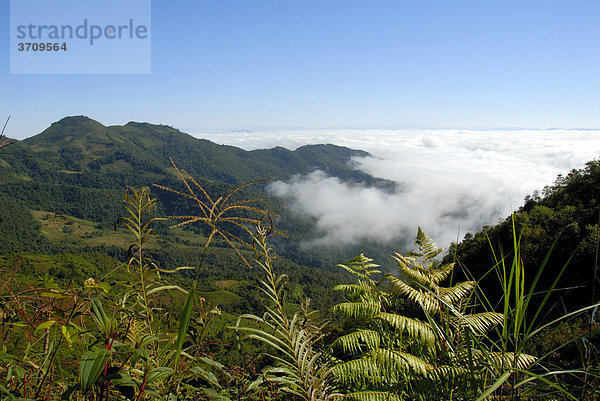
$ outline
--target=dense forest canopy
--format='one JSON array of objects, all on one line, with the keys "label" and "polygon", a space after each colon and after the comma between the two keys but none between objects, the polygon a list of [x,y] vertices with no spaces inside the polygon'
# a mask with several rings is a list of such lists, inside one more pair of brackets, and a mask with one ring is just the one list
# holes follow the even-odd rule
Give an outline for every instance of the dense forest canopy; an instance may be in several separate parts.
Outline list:
[{"label": "dense forest canopy", "polygon": [[600,214],[600,161],[589,161],[585,168],[573,170],[565,176],[559,176],[554,184],[545,187],[541,194],[535,193],[525,198],[524,205],[511,216],[496,225],[474,234],[467,234],[461,243],[452,247],[445,260],[457,259],[462,265],[466,274],[478,279],[484,277],[480,284],[496,302],[501,295],[497,288],[497,278],[495,273],[487,274],[494,266],[495,260],[490,249],[491,245],[497,253],[508,254],[512,248],[513,238],[512,231],[513,220],[521,242],[521,256],[526,264],[526,282],[531,283],[549,252],[549,258],[536,290],[543,294],[551,285],[563,269],[554,298],[557,303],[555,313],[562,313],[566,310],[571,311],[597,301],[598,269],[599,228]]}]

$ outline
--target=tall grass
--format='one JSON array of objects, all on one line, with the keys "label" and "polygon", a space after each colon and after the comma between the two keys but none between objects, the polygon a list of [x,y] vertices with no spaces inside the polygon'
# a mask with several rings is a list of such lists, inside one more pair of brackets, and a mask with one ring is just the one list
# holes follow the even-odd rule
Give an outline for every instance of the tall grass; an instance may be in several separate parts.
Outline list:
[{"label": "tall grass", "polygon": [[[589,387],[588,382],[599,378],[598,373],[592,370],[593,366],[598,364],[597,353],[594,361],[590,358],[578,368],[568,369],[551,363],[548,358],[569,344],[561,344],[542,355],[538,355],[532,360],[527,351],[547,329],[597,309],[599,304],[593,304],[549,321],[545,318],[553,306],[549,302],[568,266],[570,259],[564,264],[555,277],[549,289],[542,293],[535,291],[561,234],[556,236],[540,266],[536,270],[527,267],[521,256],[521,238],[516,229],[513,215],[512,224],[512,252],[506,255],[502,250],[498,253],[488,239],[495,263],[494,267],[502,290],[502,304],[503,323],[499,332],[497,341],[492,341],[493,348],[505,356],[500,361],[490,358],[489,363],[499,374],[495,380],[486,385],[485,391],[477,398],[478,401],[494,397],[508,397],[512,399],[532,398],[541,399],[596,399],[600,394],[600,389]],[[591,330],[571,338],[568,343],[579,343],[584,342],[598,332]],[[491,309],[490,303],[483,292],[479,294],[482,304]],[[526,275],[533,270],[535,274],[532,280],[527,280]],[[531,361],[524,366],[519,360]],[[594,346],[588,342],[590,347]]]}]

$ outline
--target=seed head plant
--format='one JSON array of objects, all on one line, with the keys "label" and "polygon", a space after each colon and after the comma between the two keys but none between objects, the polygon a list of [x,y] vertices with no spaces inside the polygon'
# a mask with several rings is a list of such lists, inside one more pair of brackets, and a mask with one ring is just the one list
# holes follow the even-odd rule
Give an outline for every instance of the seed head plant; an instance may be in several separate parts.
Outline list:
[{"label": "seed head plant", "polygon": [[[182,311],[178,335],[176,344],[175,369],[178,368],[179,360],[194,308],[199,276],[205,260],[207,249],[215,237],[221,237],[236,253],[247,267],[252,268],[250,263],[240,250],[239,245],[252,248],[248,241],[233,233],[227,226],[232,225],[252,236],[252,227],[259,224],[263,216],[278,216],[264,208],[253,206],[263,199],[254,199],[234,201],[232,197],[239,191],[247,186],[268,180],[262,179],[244,183],[237,186],[224,195],[214,199],[208,193],[200,183],[184,170],[179,169],[171,159],[172,164],[185,187],[186,192],[161,185],[155,184],[156,187],[176,194],[192,201],[197,205],[199,214],[195,215],[179,215],[169,216],[170,219],[183,220],[170,228],[175,228],[194,223],[201,223],[207,226],[210,230],[203,247],[200,261],[197,268],[193,286],[188,292]],[[249,217],[240,215],[239,212],[251,212],[259,217]],[[204,299],[200,297],[199,302],[203,303]]]}]

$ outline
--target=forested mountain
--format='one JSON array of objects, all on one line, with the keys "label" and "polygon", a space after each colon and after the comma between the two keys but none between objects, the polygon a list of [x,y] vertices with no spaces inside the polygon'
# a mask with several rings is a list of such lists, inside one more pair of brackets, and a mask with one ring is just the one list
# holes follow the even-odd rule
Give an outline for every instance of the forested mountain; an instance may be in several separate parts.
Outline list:
[{"label": "forested mountain", "polygon": [[559,176],[554,185],[546,186],[541,194],[535,193],[526,197],[524,205],[514,213],[514,218],[508,217],[497,225],[489,227],[475,234],[467,234],[461,243],[452,247],[445,259],[446,263],[456,258],[462,265],[466,275],[480,280],[480,287],[494,303],[501,300],[502,294],[495,266],[502,256],[513,257],[513,225],[520,241],[521,256],[526,268],[525,279],[528,286],[533,282],[540,267],[544,266],[535,290],[539,295],[536,300],[541,300],[556,280],[556,289],[551,297],[556,307],[552,315],[561,314],[598,301],[600,286],[598,279],[599,224],[600,220],[600,161],[590,161],[584,169],[572,170],[567,176]]},{"label": "forested mountain", "polygon": [[[53,124],[40,134],[24,140],[19,151],[26,151],[32,155],[31,163],[26,163],[33,171],[54,170],[69,174],[79,173],[92,179],[105,172],[106,180],[128,177],[137,177],[141,180],[175,175],[169,161],[170,157],[181,168],[198,177],[235,184],[266,177],[284,179],[293,174],[307,173],[317,168],[344,179],[348,178],[372,182],[372,177],[348,167],[347,162],[351,156],[366,156],[366,152],[330,145],[304,146],[293,152],[279,147],[266,150],[246,151],[231,146],[219,145],[206,140],[196,138],[168,126],[131,122],[123,126],[107,126],[83,116],[65,118]],[[86,180],[74,178],[74,182],[84,184]]]},{"label": "forested mountain", "polygon": [[[221,194],[242,183],[262,178],[287,179],[296,174],[305,174],[317,169],[344,180],[393,188],[393,183],[375,178],[351,167],[348,161],[355,156],[367,156],[365,152],[332,145],[314,145],[304,146],[292,151],[279,147],[268,149],[249,151],[196,138],[168,126],[131,122],[123,126],[106,126],[83,115],[60,120],[41,133],[11,146],[11,152],[24,154],[29,157],[5,156],[0,161],[0,193],[6,202],[16,202],[25,209],[50,211],[93,221],[105,228],[111,228],[122,213],[121,200],[125,185],[138,187],[156,184],[183,188],[170,160],[199,181],[210,193]],[[264,193],[265,183],[244,188],[244,194],[265,199],[265,207],[283,215],[277,227],[287,230],[291,240],[284,244],[296,256],[303,258],[296,241],[307,236],[312,227],[309,221],[299,219],[286,211],[280,201]],[[190,205],[172,194],[152,188],[161,201],[159,209],[163,215],[189,214],[193,212]],[[13,245],[8,240],[0,248],[9,251]],[[319,262],[314,256],[306,256],[305,261]],[[27,247],[27,242],[20,241],[21,246]],[[27,216],[22,216],[22,221],[28,221]]]},{"label": "forested mountain", "polygon": [[[125,212],[122,203],[125,186],[150,187],[154,196],[159,198],[156,215],[162,217],[170,215],[194,215],[200,212],[195,204],[181,196],[154,186],[156,184],[181,190],[185,188],[172,163],[189,174],[213,196],[222,196],[236,186],[248,181],[266,178],[285,180],[297,174],[307,174],[317,168],[343,180],[393,188],[393,183],[375,178],[351,167],[350,159],[355,156],[367,156],[365,152],[332,145],[309,145],[292,151],[279,147],[271,149],[248,151],[195,138],[169,126],[131,122],[123,126],[106,126],[85,116],[65,117],[37,135],[11,145],[10,153],[0,157],[0,253],[8,256],[2,263],[8,269],[16,259],[10,256],[13,252],[28,252],[20,272],[30,275],[50,273],[59,278],[83,280],[93,272],[86,263],[73,264],[72,260],[95,259],[95,255],[107,255],[114,258],[115,263],[126,259],[128,244],[124,234],[113,231],[115,223]],[[338,274],[335,264],[359,250],[350,248],[304,250],[301,245],[302,240],[311,237],[313,227],[311,221],[289,212],[281,201],[265,192],[266,181],[243,188],[237,195],[241,199],[261,198],[260,206],[280,215],[275,222],[277,230],[285,230],[288,238],[274,239],[274,245],[283,258],[283,264],[296,283],[302,283],[306,293],[313,297],[327,297],[327,289]],[[172,221],[157,221],[155,228],[160,234],[160,242],[152,245],[153,259],[161,266],[197,265],[199,257],[198,245],[207,234],[207,226],[189,225],[183,230],[168,230],[177,221]],[[237,255],[229,249],[228,244],[216,241],[207,256],[207,270],[201,274],[210,289],[212,282],[225,279],[248,280],[250,273],[240,267]],[[373,255],[389,254],[391,250],[372,244]],[[80,259],[66,255],[88,255]],[[42,263],[37,254],[47,255]],[[231,227],[235,234],[240,234],[238,227]],[[97,260],[97,265],[107,265]]]}]

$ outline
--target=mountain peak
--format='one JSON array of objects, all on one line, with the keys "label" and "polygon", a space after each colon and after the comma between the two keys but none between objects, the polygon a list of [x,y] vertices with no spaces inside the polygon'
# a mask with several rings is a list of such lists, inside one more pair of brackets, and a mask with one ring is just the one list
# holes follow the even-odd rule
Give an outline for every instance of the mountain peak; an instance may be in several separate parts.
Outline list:
[{"label": "mountain peak", "polygon": [[81,115],[77,116],[69,116],[53,123],[45,130],[41,133],[26,140],[31,143],[36,143],[48,141],[56,143],[56,141],[61,141],[67,138],[71,139],[105,131],[106,127],[102,124],[86,116]]},{"label": "mountain peak", "polygon": [[52,124],[51,127],[56,125],[64,127],[76,127],[87,126],[104,127],[104,125],[95,120],[83,115],[76,116],[69,116],[65,117],[58,121]]}]

